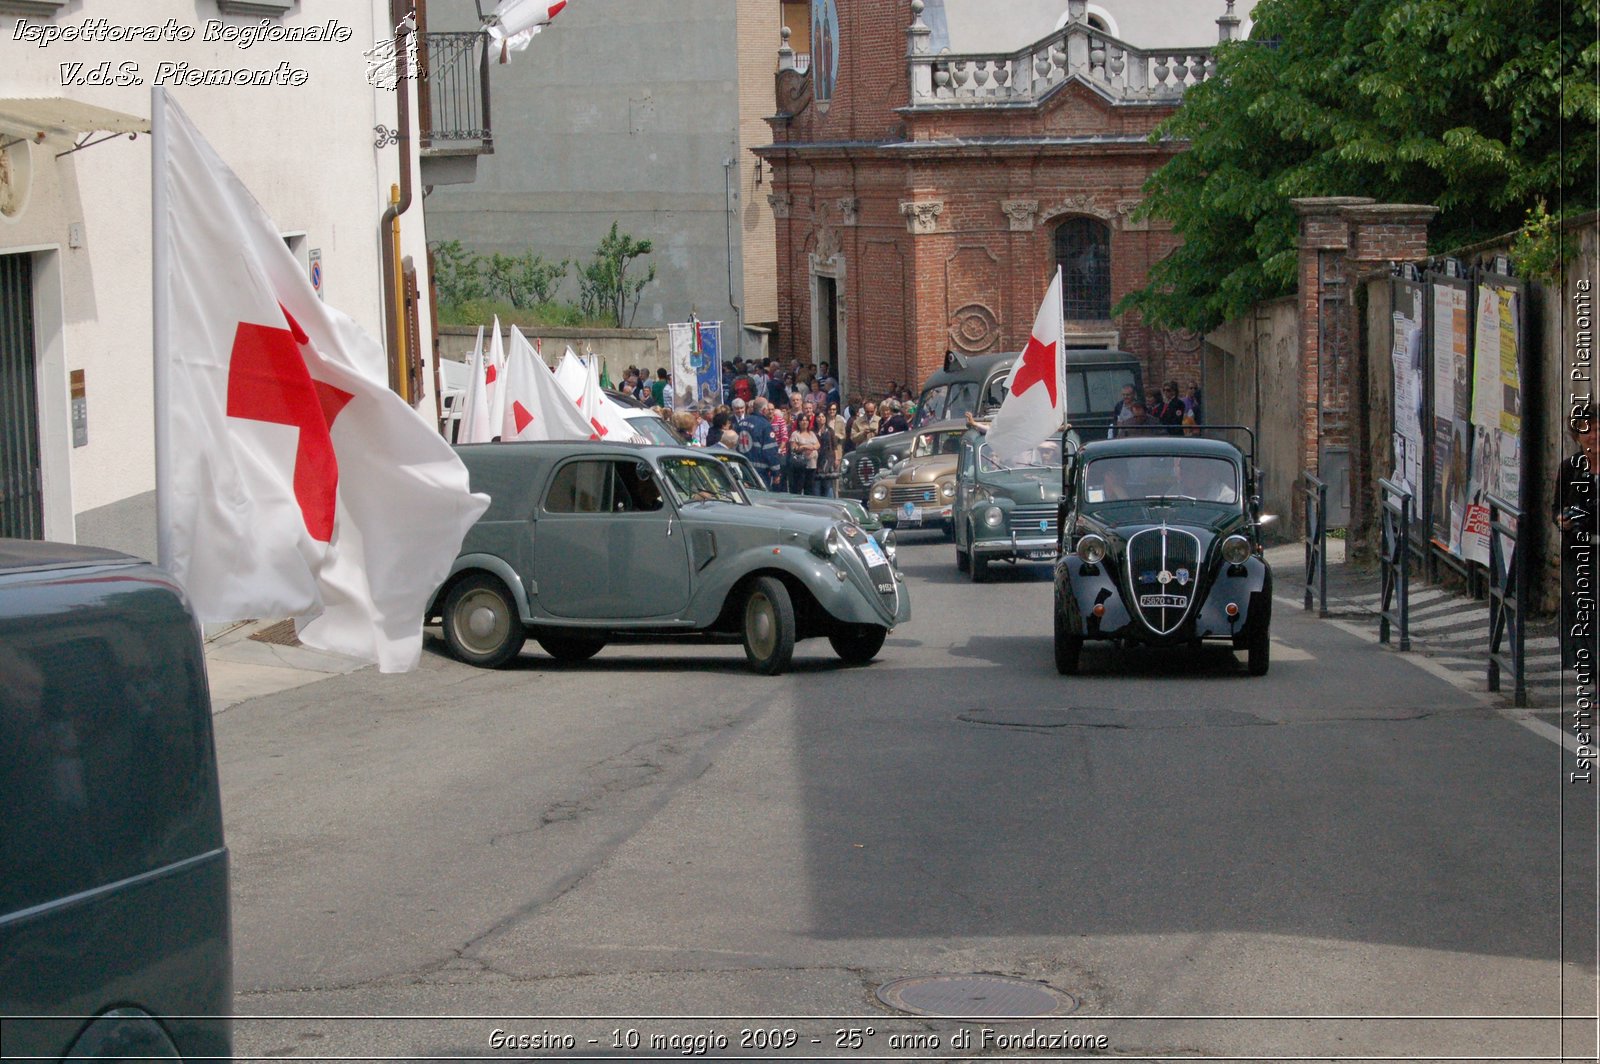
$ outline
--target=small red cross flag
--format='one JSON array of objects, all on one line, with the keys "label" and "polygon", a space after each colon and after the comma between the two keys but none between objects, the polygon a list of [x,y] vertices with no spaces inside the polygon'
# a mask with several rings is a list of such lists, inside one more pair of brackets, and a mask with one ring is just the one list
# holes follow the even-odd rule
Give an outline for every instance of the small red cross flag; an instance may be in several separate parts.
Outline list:
[{"label": "small red cross flag", "polygon": [[525,51],[534,36],[538,35],[568,4],[568,0],[500,0],[488,20],[485,28],[490,38],[499,45],[499,63],[507,63],[509,51]]},{"label": "small red cross flag", "polygon": [[1013,366],[1007,382],[1008,393],[987,434],[987,443],[997,459],[1006,461],[1031,448],[1063,429],[1067,423],[1067,414],[1061,274],[1059,268],[1041,304],[1026,348]]},{"label": "small red cross flag", "polygon": [[435,430],[386,386],[385,352],[354,321],[322,302],[266,212],[160,87],[153,89],[154,326],[158,543],[161,563],[183,584],[202,623],[293,617],[305,645],[373,661],[384,671],[408,671],[420,658],[423,612],[448,573],[467,531],[488,506],[487,497],[471,494],[465,466]]},{"label": "small red cross flag", "polygon": [[457,434],[457,443],[489,443],[493,435],[489,430],[489,410],[486,353],[484,345],[484,328],[479,326],[473,350],[467,361],[468,372],[466,393],[462,400],[462,418]]},{"label": "small red cross flag", "polygon": [[596,435],[575,404],[562,390],[553,373],[517,328],[513,325],[507,363],[505,420],[500,434],[502,442],[546,440],[585,440]]}]

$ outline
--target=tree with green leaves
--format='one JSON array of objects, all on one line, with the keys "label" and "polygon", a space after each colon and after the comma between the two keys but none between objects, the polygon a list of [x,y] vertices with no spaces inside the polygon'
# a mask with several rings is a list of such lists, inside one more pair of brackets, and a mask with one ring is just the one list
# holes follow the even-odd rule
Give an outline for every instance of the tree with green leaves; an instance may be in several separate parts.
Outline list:
[{"label": "tree with green leaves", "polygon": [[1183,104],[1153,135],[1189,145],[1148,180],[1143,212],[1170,220],[1184,244],[1152,268],[1146,287],[1124,298],[1117,311],[1136,310],[1151,324],[1204,331],[1260,302],[1293,291],[1296,279],[1294,197],[1349,195],[1438,206],[1429,241],[1437,251],[1515,231],[1545,207],[1566,217],[1596,207],[1594,164],[1600,120],[1600,46],[1595,37],[1599,0],[1378,0],[1260,0],[1251,39],[1218,46],[1215,76],[1188,90]]},{"label": "tree with green leaves", "polygon": [[520,256],[511,256],[495,253],[487,261],[484,268],[484,282],[491,295],[503,299],[518,310],[551,303],[558,288],[567,275],[571,260],[547,262],[541,256],[528,252]]},{"label": "tree with green leaves", "polygon": [[581,269],[579,277],[581,307],[586,314],[613,317],[618,328],[633,321],[642,289],[656,278],[656,267],[652,264],[643,275],[630,278],[628,272],[633,260],[652,253],[653,245],[650,240],[636,240],[629,235],[619,232],[619,224],[614,221],[607,236],[600,241],[593,260]]}]

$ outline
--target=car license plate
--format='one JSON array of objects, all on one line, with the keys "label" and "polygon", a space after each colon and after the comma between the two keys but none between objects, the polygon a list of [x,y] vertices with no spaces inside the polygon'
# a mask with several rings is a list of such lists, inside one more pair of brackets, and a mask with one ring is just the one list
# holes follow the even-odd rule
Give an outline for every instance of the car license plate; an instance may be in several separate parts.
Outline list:
[{"label": "car license plate", "polygon": [[920,508],[911,503],[906,503],[901,510],[899,517],[901,523],[907,525],[921,525],[923,518],[923,514]]},{"label": "car license plate", "polygon": [[1139,598],[1140,607],[1177,608],[1183,608],[1188,604],[1188,600],[1181,596],[1153,594],[1155,595],[1144,595]]},{"label": "car license plate", "polygon": [[1032,550],[1027,552],[1026,557],[1031,560],[1045,560],[1057,558],[1057,551],[1050,549]]},{"label": "car license plate", "polygon": [[883,566],[888,564],[887,558],[876,541],[868,537],[861,546],[860,550],[870,567],[877,566]]}]

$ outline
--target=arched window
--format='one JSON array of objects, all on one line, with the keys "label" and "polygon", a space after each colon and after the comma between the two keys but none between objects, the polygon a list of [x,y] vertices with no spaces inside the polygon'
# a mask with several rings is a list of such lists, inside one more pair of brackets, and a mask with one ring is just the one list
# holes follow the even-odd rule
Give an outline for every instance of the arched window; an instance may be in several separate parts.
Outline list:
[{"label": "arched window", "polygon": [[[1086,16],[1086,21],[1090,28],[1107,34],[1113,37],[1120,37],[1119,30],[1117,23],[1104,8],[1096,4],[1090,4],[1087,9]],[[1070,12],[1064,12],[1057,21],[1055,29],[1059,30],[1065,27],[1070,19]]]},{"label": "arched window", "polygon": [[1096,219],[1087,217],[1074,217],[1063,221],[1055,230],[1054,245],[1056,261],[1062,272],[1063,314],[1067,321],[1111,319],[1111,287],[1110,226]]}]

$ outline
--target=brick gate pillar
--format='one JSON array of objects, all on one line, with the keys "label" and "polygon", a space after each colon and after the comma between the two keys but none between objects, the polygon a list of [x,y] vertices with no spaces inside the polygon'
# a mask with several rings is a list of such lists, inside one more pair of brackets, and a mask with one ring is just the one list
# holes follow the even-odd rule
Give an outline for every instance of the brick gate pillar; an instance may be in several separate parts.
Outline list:
[{"label": "brick gate pillar", "polygon": [[[1432,206],[1379,204],[1365,196],[1293,199],[1299,223],[1300,454],[1301,467],[1330,482],[1330,511],[1349,504],[1352,523],[1360,523],[1368,509],[1371,440],[1366,429],[1360,384],[1364,359],[1352,288],[1360,276],[1391,262],[1416,260],[1426,256],[1427,224],[1436,211]],[[1331,453],[1345,455],[1338,469],[1326,469],[1324,458]],[[1331,479],[1342,471],[1349,473],[1348,493]],[[1304,513],[1296,496],[1296,522],[1303,528]]]}]

